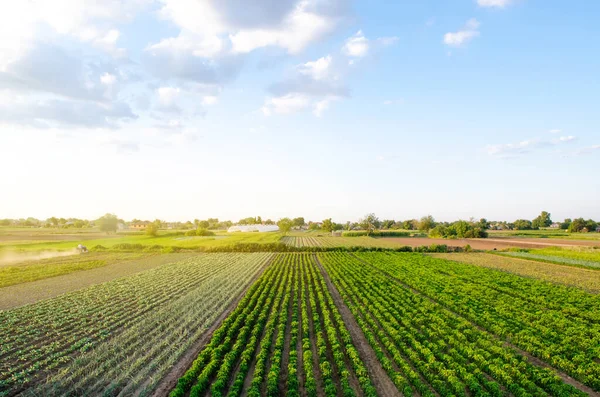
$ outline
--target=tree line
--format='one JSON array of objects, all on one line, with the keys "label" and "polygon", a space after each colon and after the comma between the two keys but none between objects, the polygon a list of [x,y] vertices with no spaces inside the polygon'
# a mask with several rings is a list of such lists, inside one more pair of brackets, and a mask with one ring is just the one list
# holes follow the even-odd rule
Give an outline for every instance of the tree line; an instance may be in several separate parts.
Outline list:
[{"label": "tree line", "polygon": [[135,225],[142,226],[149,235],[157,235],[159,229],[187,230],[201,236],[212,235],[210,231],[225,230],[234,225],[277,225],[282,233],[286,234],[293,229],[311,230],[327,232],[338,231],[365,231],[368,236],[376,231],[395,230],[416,231],[427,234],[431,237],[452,238],[486,238],[489,230],[537,230],[551,227],[572,232],[595,232],[599,230],[600,224],[592,219],[577,218],[573,219],[568,218],[561,222],[553,222],[550,213],[543,210],[539,215],[531,220],[523,219],[518,219],[513,222],[499,221],[489,221],[485,218],[465,220],[460,220],[453,222],[437,222],[431,214],[418,219],[401,220],[385,219],[381,220],[373,213],[367,214],[356,222],[348,221],[344,223],[338,223],[329,218],[318,221],[306,221],[304,217],[289,218],[287,217],[274,221],[270,219],[263,220],[261,216],[243,218],[235,223],[231,221],[221,221],[217,218],[209,218],[204,220],[196,219],[184,222],[168,222],[157,219],[153,221],[135,219],[127,222],[113,214],[108,213],[96,220],[89,220],[74,218],[62,218],[52,217],[45,220],[40,220],[33,217],[17,219],[0,219],[0,226],[62,228],[96,228],[106,233],[116,232],[122,224],[125,227]]}]

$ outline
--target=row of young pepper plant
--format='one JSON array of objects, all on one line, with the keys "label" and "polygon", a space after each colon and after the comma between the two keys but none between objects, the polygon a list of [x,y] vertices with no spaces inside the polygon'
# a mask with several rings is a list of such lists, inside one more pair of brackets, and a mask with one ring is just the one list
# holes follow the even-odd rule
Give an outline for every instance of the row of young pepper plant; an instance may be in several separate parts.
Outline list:
[{"label": "row of young pepper plant", "polygon": [[370,377],[353,344],[350,336],[327,288],[313,255],[301,253],[280,254],[248,292],[220,327],[185,374],[179,380],[169,397],[194,396],[217,396],[238,397],[244,392],[249,396],[345,396],[377,396]]},{"label": "row of young pepper plant", "polygon": [[382,271],[433,299],[472,322],[570,375],[595,390],[600,392],[600,296],[587,293],[581,290],[521,277],[511,274],[420,255],[365,253],[356,255],[370,263],[374,268]]},{"label": "row of young pepper plant", "polygon": [[[403,395],[439,396],[586,396],[584,392],[566,384],[553,372],[530,364],[528,360],[486,332],[440,305],[404,286],[384,273],[372,268],[361,260],[348,253],[319,253],[319,258],[349,308],[352,312],[383,367]],[[377,262],[378,255],[369,256],[370,262]]]}]

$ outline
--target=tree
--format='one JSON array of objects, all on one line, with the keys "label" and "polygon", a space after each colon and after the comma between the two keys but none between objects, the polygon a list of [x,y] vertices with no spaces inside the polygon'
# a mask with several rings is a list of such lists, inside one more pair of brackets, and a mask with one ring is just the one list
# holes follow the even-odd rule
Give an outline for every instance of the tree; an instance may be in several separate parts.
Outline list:
[{"label": "tree", "polygon": [[311,230],[318,230],[320,226],[317,222],[315,222],[309,221],[308,225],[308,229]]},{"label": "tree", "polygon": [[305,225],[305,219],[302,217],[296,217],[298,218],[294,218],[292,222],[294,227],[301,227]]},{"label": "tree", "polygon": [[210,225],[210,224],[207,220],[203,220],[198,222],[197,228],[204,229],[208,229]]},{"label": "tree", "polygon": [[532,228],[532,222],[528,220],[520,219],[519,219],[514,222],[514,229],[517,230],[531,230]]},{"label": "tree", "polygon": [[269,219],[268,219],[264,222],[266,226],[267,225],[273,225],[276,223],[273,220]]},{"label": "tree", "polygon": [[285,235],[289,232],[293,224],[292,220],[289,218],[281,218],[277,223],[277,225],[282,233]]},{"label": "tree", "polygon": [[598,227],[598,223],[591,219],[586,220],[586,224],[585,228],[590,232],[595,232]]},{"label": "tree", "polygon": [[118,227],[118,220],[117,216],[113,214],[107,213],[96,221],[96,224],[100,230],[100,231],[105,232],[108,234],[111,232],[116,232]]},{"label": "tree", "polygon": [[434,219],[432,215],[429,215],[422,217],[418,224],[418,230],[424,231],[428,231],[434,228],[436,224]]},{"label": "tree", "polygon": [[490,224],[487,220],[486,218],[482,218],[477,222],[476,227],[477,227],[483,230],[487,230],[490,228]]},{"label": "tree", "polygon": [[563,230],[568,230],[572,222],[572,219],[568,218],[566,218],[560,225],[560,229]]},{"label": "tree", "polygon": [[376,229],[380,227],[381,223],[374,213],[370,213],[366,215],[365,216],[365,217],[359,220],[359,224],[362,229],[367,231],[367,237],[371,233]]},{"label": "tree", "polygon": [[395,224],[395,221],[393,220],[384,220],[381,224],[381,228],[384,229],[388,230],[393,228]]},{"label": "tree", "polygon": [[571,232],[582,232],[585,227],[586,229],[586,221],[582,218],[578,218],[573,220],[569,226],[568,231]]},{"label": "tree", "polygon": [[158,235],[159,225],[155,222],[151,223],[146,226],[146,235],[152,236],[155,237]]},{"label": "tree", "polygon": [[59,222],[58,218],[54,217],[50,217],[52,218],[48,218],[47,221],[52,224],[53,227],[57,227],[58,226],[58,222]]},{"label": "tree", "polygon": [[332,226],[332,230],[335,231],[339,231],[343,230],[344,226],[345,225],[341,224],[333,222]]},{"label": "tree", "polygon": [[540,215],[533,220],[532,224],[532,228],[537,229],[544,227],[548,227],[552,224],[551,215],[551,214],[545,211],[542,211]]},{"label": "tree", "polygon": [[326,232],[331,232],[333,229],[333,224],[331,218],[329,218],[322,221],[321,229]]}]

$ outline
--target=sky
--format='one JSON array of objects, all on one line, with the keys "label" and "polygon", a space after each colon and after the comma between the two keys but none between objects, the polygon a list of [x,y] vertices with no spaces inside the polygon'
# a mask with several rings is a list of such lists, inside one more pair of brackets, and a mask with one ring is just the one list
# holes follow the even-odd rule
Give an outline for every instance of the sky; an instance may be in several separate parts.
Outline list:
[{"label": "sky", "polygon": [[355,220],[372,211],[383,219],[412,219],[428,214],[445,221],[483,217],[494,220],[532,219],[545,209],[558,221],[570,216],[600,219],[600,24],[600,2],[585,0],[475,0],[369,1],[323,0],[76,0],[0,2],[0,218],[38,217],[73,217],[94,219],[109,211],[123,218],[184,220],[214,217],[233,220],[260,215],[264,219],[303,216],[307,219]]}]

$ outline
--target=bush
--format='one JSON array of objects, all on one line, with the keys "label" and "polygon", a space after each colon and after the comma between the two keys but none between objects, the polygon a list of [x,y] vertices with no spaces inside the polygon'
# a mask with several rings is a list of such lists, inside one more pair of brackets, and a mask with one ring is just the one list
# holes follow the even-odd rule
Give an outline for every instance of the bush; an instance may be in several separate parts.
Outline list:
[{"label": "bush", "polygon": [[196,231],[196,235],[199,236],[214,236],[215,234],[215,233],[206,229],[202,228],[198,228]]},{"label": "bush", "polygon": [[196,230],[190,230],[185,232],[185,236],[196,236]]},{"label": "bush", "polygon": [[145,234],[149,236],[156,237],[158,234],[158,227],[155,223],[151,223],[147,225]]},{"label": "bush", "polygon": [[401,231],[393,230],[376,230],[370,233],[365,230],[359,230],[355,231],[344,231],[342,234],[343,237],[359,237],[363,236],[382,237],[410,237],[410,232]]}]

